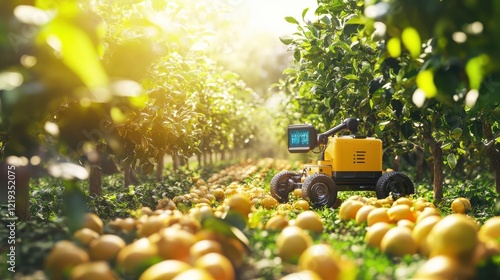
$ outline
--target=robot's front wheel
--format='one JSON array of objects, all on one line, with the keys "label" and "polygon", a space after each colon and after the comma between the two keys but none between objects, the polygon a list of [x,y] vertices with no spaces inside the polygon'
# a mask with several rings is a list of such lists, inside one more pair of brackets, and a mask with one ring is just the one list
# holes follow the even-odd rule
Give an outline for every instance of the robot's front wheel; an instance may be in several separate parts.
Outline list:
[{"label": "robot's front wheel", "polygon": [[332,207],[337,198],[337,190],[336,185],[332,178],[326,175],[321,173],[317,173],[310,176],[306,178],[302,186],[302,195],[304,199],[309,199],[311,205],[315,208],[324,207],[322,206]]}]

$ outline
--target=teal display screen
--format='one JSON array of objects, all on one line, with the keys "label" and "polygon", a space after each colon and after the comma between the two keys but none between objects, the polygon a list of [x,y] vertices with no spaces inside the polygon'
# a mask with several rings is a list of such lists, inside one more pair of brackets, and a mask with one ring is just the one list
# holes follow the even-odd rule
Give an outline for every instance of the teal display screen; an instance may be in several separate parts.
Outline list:
[{"label": "teal display screen", "polygon": [[288,150],[291,152],[308,152],[316,146],[316,139],[317,135],[315,129],[311,125],[303,124],[298,125],[290,125],[288,128]]}]

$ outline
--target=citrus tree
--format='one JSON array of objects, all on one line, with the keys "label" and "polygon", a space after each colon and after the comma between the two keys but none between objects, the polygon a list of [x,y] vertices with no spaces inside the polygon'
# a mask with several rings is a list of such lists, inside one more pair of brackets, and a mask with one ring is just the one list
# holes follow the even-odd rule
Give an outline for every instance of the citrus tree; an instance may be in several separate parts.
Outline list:
[{"label": "citrus tree", "polygon": [[[308,122],[323,130],[339,122],[345,117],[356,116],[363,120],[362,134],[375,135],[383,140],[386,151],[395,154],[395,158],[386,158],[396,166],[402,157],[417,168],[417,177],[422,178],[426,165],[433,178],[435,199],[442,199],[444,174],[457,167],[465,169],[456,175],[468,173],[471,177],[482,163],[477,151],[488,151],[492,170],[498,170],[495,128],[499,127],[497,121],[493,121],[498,114],[498,102],[492,91],[495,84],[493,67],[483,67],[479,59],[465,58],[464,54],[469,53],[475,58],[477,44],[487,40],[471,40],[468,47],[458,52],[452,39],[453,33],[442,31],[451,25],[462,26],[473,23],[470,19],[452,11],[463,7],[437,1],[341,1],[318,1],[319,7],[316,11],[317,21],[300,23],[296,18],[286,18],[289,22],[296,24],[298,30],[291,39],[282,39],[294,53],[294,67],[286,70],[287,77],[281,87],[290,97],[287,109],[300,115],[289,114],[284,117],[297,121]],[[443,10],[447,10],[439,24],[435,20],[429,21],[421,20],[428,17],[436,18]],[[480,77],[473,74],[478,71],[485,74]],[[469,83],[476,79],[476,88]],[[488,48],[496,49],[492,41]],[[486,32],[483,38],[490,37]],[[491,54],[492,60],[497,54]],[[445,5],[454,6],[448,9]],[[449,16],[455,19],[448,21]]]}]

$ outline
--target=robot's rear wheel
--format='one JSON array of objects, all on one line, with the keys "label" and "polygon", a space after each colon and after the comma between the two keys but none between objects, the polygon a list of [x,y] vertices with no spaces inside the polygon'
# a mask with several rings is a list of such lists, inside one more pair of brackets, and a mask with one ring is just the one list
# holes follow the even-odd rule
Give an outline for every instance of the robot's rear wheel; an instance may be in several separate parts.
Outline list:
[{"label": "robot's rear wheel", "polygon": [[271,194],[275,199],[281,203],[284,203],[288,201],[288,194],[293,191],[294,187],[290,184],[293,182],[293,178],[299,176],[300,178],[300,174],[290,171],[281,171],[275,175],[272,179],[270,183],[270,188]]},{"label": "robot's rear wheel", "polygon": [[393,172],[388,172],[382,175],[377,182],[376,187],[376,194],[379,199],[385,198],[392,194],[392,197],[395,199],[415,193],[414,185],[409,178],[404,173],[397,171],[391,171]]}]

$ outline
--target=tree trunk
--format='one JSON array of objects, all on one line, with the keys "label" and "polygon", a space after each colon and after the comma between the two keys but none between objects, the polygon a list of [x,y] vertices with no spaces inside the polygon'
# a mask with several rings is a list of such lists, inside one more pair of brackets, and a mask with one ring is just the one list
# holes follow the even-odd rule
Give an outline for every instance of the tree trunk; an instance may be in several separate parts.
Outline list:
[{"label": "tree trunk", "polygon": [[137,178],[136,178],[133,170],[131,166],[127,166],[124,168],[125,186],[127,187],[131,185],[136,185],[138,182]]},{"label": "tree trunk", "polygon": [[393,160],[393,165],[392,169],[395,171],[398,171],[400,168],[400,156],[395,156]]},{"label": "tree trunk", "polygon": [[202,167],[202,157],[200,153],[198,153],[196,154],[198,163],[198,169],[201,169]]},{"label": "tree trunk", "polygon": [[434,160],[433,165],[433,176],[434,196],[434,200],[439,203],[443,197],[443,186],[444,176],[443,172],[444,168],[443,158],[442,143],[437,141],[431,134],[430,132],[426,133],[424,131],[424,139],[429,143]]},{"label": "tree trunk", "polygon": [[418,148],[417,148],[415,152],[416,154],[416,177],[418,181],[421,181],[423,178],[423,168],[424,158],[422,149]]},{"label": "tree trunk", "polygon": [[95,195],[100,196],[102,193],[102,178],[101,159],[99,155],[99,158],[96,162],[91,164],[89,176],[89,194],[91,195]]},{"label": "tree trunk", "polygon": [[496,141],[492,131],[491,124],[484,122],[483,125],[483,131],[485,138],[489,141],[485,147],[487,153],[490,161],[490,166],[492,170],[495,174],[495,182],[496,192],[500,194],[500,151],[497,147]]},{"label": "tree trunk", "polygon": [[161,153],[157,156],[156,162],[157,160],[156,173],[156,178],[158,182],[162,182],[163,180],[164,161],[164,155],[165,154]]}]

